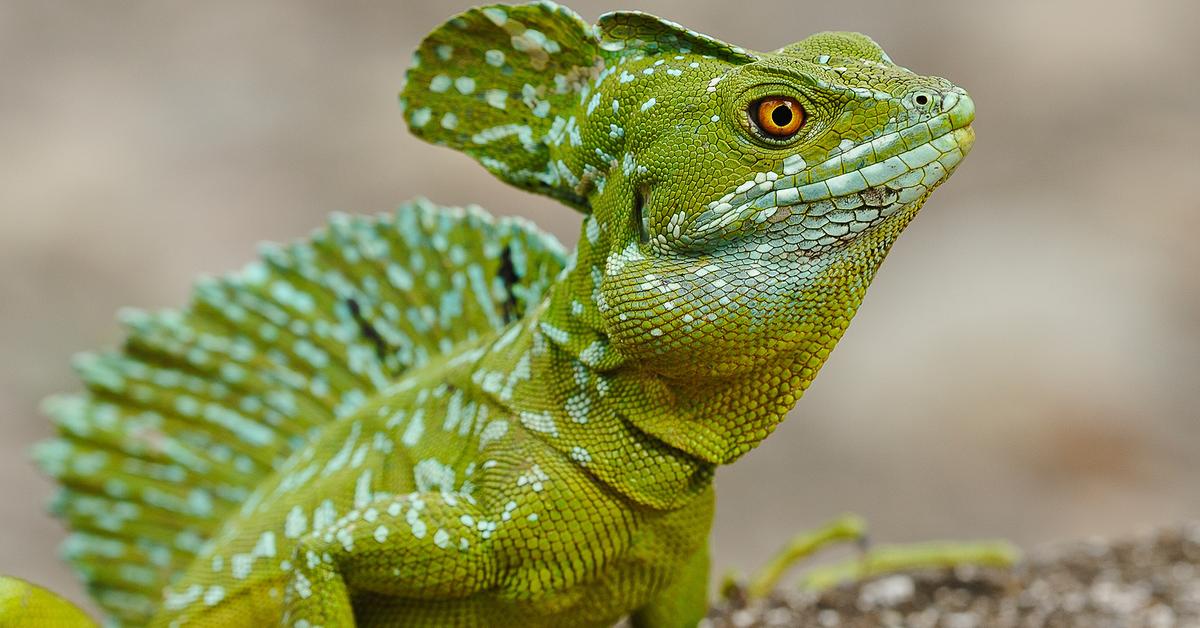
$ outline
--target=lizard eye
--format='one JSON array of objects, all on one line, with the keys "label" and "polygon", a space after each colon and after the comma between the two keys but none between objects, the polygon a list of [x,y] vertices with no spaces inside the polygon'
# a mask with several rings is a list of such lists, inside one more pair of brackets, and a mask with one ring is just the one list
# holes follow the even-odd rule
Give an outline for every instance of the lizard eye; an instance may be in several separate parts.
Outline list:
[{"label": "lizard eye", "polygon": [[764,98],[753,104],[750,112],[752,118],[762,132],[774,139],[787,139],[795,135],[804,123],[805,117],[805,111],[798,101],[793,98],[781,96]]}]

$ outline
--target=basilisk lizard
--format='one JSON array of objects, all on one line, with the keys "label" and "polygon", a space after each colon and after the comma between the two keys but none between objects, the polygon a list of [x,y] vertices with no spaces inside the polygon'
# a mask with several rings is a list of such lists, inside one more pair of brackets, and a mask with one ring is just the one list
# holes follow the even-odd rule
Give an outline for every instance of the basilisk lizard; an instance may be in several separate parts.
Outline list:
[{"label": "basilisk lizard", "polygon": [[[261,258],[235,274],[199,282],[190,306],[180,311],[123,314],[129,334],[120,351],[83,355],[75,363],[88,391],[47,401],[60,436],[37,447],[37,460],[63,485],[54,509],[73,529],[64,550],[113,624],[167,626],[288,625],[603,626],[629,615],[636,626],[692,626],[705,614],[714,468],[736,460],[766,438],[795,404],[842,335],[886,253],[931,193],[953,172],[973,144],[973,103],[964,90],[941,78],[921,76],[894,64],[871,39],[856,33],[820,33],[771,53],[747,51],[642,12],[608,13],[593,27],[564,7],[542,3],[469,9],[429,34],[415,54],[400,101],[412,133],[465,152],[506,183],[555,198],[583,214],[580,243],[572,254],[527,222],[418,201],[374,218],[339,216],[305,242],[264,248]],[[77,610],[7,579],[4,612],[84,623]]]}]

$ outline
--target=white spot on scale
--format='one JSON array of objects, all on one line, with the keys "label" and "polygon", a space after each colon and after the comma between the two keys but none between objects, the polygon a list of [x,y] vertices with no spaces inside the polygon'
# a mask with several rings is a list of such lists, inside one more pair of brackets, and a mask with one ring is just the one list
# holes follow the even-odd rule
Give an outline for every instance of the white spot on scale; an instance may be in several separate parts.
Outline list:
[{"label": "white spot on scale", "polygon": [[519,488],[528,485],[535,492],[541,492],[544,487],[543,483],[549,480],[549,476],[541,469],[539,465],[533,464],[529,470],[519,476],[516,483]]},{"label": "white spot on scale", "polygon": [[214,606],[226,597],[224,588],[219,585],[211,585],[204,595],[204,603],[208,606]]},{"label": "white spot on scale", "polygon": [[452,81],[450,77],[444,74],[440,74],[431,79],[429,89],[436,93],[441,93],[445,92],[450,88]]},{"label": "white spot on scale", "polygon": [[292,577],[292,587],[300,597],[300,599],[305,600],[312,596],[312,583],[301,573],[297,572],[295,576]]},{"label": "white spot on scale", "polygon": [[313,514],[312,525],[314,532],[323,530],[333,524],[337,517],[337,511],[330,499],[326,499],[315,509]]},{"label": "white spot on scale", "polygon": [[307,518],[302,508],[296,504],[289,512],[285,520],[284,535],[286,538],[293,539],[300,537],[307,529]]},{"label": "white spot on scale", "polygon": [[231,557],[231,575],[238,580],[243,580],[249,576],[252,570],[254,557],[250,554],[243,554],[236,554]]},{"label": "white spot on scale", "polygon": [[204,588],[200,585],[197,584],[189,586],[183,593],[175,593],[169,589],[165,591],[165,597],[164,606],[169,609],[176,610],[184,608],[193,603],[203,594]]},{"label": "white spot on scale", "polygon": [[349,552],[353,550],[353,536],[348,528],[342,528],[337,531],[335,537],[343,547],[345,551]]},{"label": "white spot on scale", "polygon": [[581,392],[569,397],[565,404],[565,409],[569,417],[576,423],[583,424],[588,422],[592,402],[586,392]]},{"label": "white spot on scale", "polygon": [[507,14],[503,9],[494,6],[482,9],[482,13],[497,26],[503,26],[507,21]]},{"label": "white spot on scale", "polygon": [[565,344],[569,342],[570,337],[568,332],[546,321],[541,321],[538,326],[544,334],[559,344]]},{"label": "white spot on scale", "polygon": [[252,554],[256,557],[261,557],[270,558],[276,556],[275,534],[271,531],[264,531],[253,549]]},{"label": "white spot on scale", "polygon": [[496,419],[487,424],[480,433],[479,438],[479,447],[481,450],[491,443],[501,438],[507,433],[509,425],[507,420],[501,419]]},{"label": "white spot on scale", "polygon": [[435,490],[443,492],[453,492],[456,476],[455,469],[433,458],[419,460],[413,468],[414,480],[417,490],[421,492],[430,492]]},{"label": "white spot on scale", "polygon": [[419,442],[424,431],[424,424],[423,419],[424,411],[421,407],[412,416],[401,438],[403,444],[410,448],[415,447]]},{"label": "white spot on scale", "polygon": [[347,439],[337,453],[331,457],[325,467],[324,473],[328,474],[336,472],[340,470],[349,462],[361,431],[361,424],[356,422],[352,425]]},{"label": "white spot on scale", "polygon": [[372,470],[367,468],[359,477],[356,483],[354,502],[355,508],[361,509],[366,507],[372,499],[371,483],[372,477]]},{"label": "white spot on scale", "polygon": [[469,95],[475,90],[475,82],[473,78],[466,76],[455,78],[454,84],[457,91],[464,95]]},{"label": "white spot on scale", "polygon": [[600,228],[598,222],[593,215],[589,214],[585,222],[585,234],[587,239],[590,244],[594,245],[597,243],[600,233]]},{"label": "white spot on scale", "polygon": [[369,447],[365,442],[356,449],[350,463],[351,468],[358,468],[364,463]]},{"label": "white spot on scale", "polygon": [[409,510],[406,516],[406,521],[409,525],[412,533],[414,537],[419,539],[424,538],[427,532],[427,526],[419,517],[419,513],[417,509],[414,508]]},{"label": "white spot on scale", "polygon": [[537,432],[549,434],[553,436],[558,436],[557,426],[552,415],[544,411],[542,412],[522,412],[520,416],[522,424],[529,429]]},{"label": "white spot on scale", "polygon": [[570,455],[571,459],[585,465],[590,462],[592,459],[590,454],[586,448],[576,446],[571,448]]}]

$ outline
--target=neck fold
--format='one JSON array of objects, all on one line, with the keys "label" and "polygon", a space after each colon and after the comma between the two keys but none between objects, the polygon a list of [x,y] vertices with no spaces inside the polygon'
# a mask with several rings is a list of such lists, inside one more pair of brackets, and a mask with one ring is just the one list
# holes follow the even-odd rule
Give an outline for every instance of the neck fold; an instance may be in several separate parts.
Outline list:
[{"label": "neck fold", "polygon": [[511,326],[474,361],[470,378],[477,386],[521,421],[522,425],[605,484],[635,502],[655,509],[670,509],[684,505],[709,487],[715,466],[712,461],[681,448],[640,426],[658,409],[650,406],[640,407],[626,393],[630,383],[650,374],[635,375],[636,371],[611,349],[601,328],[590,290],[585,297],[577,297],[580,286],[592,281],[575,267],[565,272],[542,305]]}]

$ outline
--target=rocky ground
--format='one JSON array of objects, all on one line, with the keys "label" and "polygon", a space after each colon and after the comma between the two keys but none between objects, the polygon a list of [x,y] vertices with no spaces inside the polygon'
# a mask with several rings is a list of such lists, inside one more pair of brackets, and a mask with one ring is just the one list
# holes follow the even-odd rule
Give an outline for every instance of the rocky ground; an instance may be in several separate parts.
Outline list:
[{"label": "rocky ground", "polygon": [[1117,541],[1093,540],[1033,550],[1014,570],[999,570],[968,568],[892,575],[819,593],[782,589],[765,602],[747,603],[738,589],[712,609],[706,624],[711,628],[790,627],[839,628],[894,627],[933,628],[1031,628],[1040,627],[1137,628],[1200,627],[1200,521]]}]

